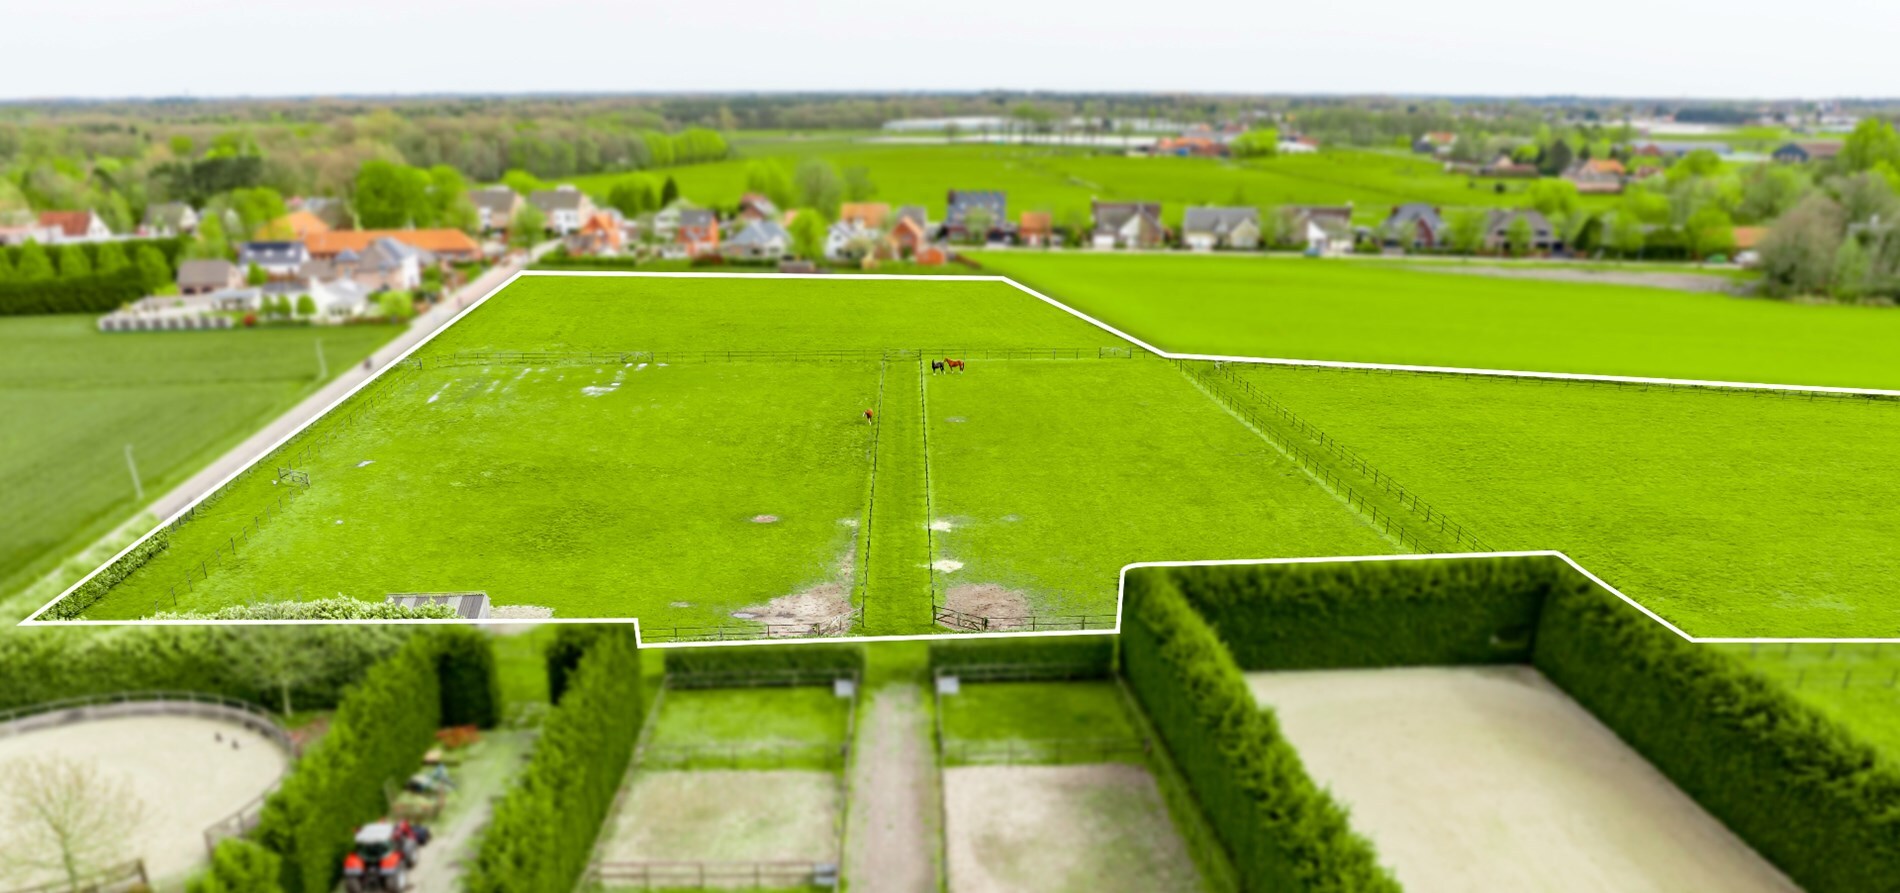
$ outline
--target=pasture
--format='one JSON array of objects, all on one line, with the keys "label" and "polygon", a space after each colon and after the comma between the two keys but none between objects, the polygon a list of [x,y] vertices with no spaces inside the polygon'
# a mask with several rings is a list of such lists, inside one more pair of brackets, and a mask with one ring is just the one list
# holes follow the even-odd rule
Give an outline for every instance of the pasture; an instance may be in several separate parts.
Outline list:
[{"label": "pasture", "polygon": [[1450,367],[1900,389],[1900,366],[1891,357],[1893,344],[1900,343],[1900,315],[1887,308],[1844,305],[1815,306],[1641,287],[1497,278],[1399,268],[1384,262],[1259,256],[1171,256],[1027,252],[982,252],[985,271],[1005,275],[1164,350],[1185,353]]},{"label": "pasture", "polygon": [[1305,421],[1468,526],[1493,549],[1558,549],[1691,634],[1704,637],[1888,637],[1900,628],[1900,602],[1892,597],[1891,580],[1900,574],[1900,554],[1888,546],[1900,513],[1900,483],[1885,447],[1900,438],[1900,403],[1854,399],[1805,399],[1699,389],[1577,385],[1473,376],[1395,374],[1249,365],[1240,374]]},{"label": "pasture", "polygon": [[1900,765],[1900,644],[1819,644],[1717,645],[1748,665],[1854,732],[1857,737],[1882,751],[1888,760]]},{"label": "pasture", "polygon": [[148,499],[157,497],[268,420],[287,410],[319,385],[316,342],[321,339],[331,372],[347,369],[393,336],[398,329],[386,326],[99,334],[88,315],[0,318],[0,419],[0,536],[0,598],[12,594],[140,509],[125,462],[124,447],[132,445]]},{"label": "pasture", "polygon": [[1311,776],[1332,790],[1405,888],[1419,890],[1531,889],[1553,891],[1710,889],[1792,893],[1797,887],[1558,688],[1529,667],[1457,668],[1417,667],[1398,669],[1252,673],[1247,683],[1261,703],[1272,708]]}]

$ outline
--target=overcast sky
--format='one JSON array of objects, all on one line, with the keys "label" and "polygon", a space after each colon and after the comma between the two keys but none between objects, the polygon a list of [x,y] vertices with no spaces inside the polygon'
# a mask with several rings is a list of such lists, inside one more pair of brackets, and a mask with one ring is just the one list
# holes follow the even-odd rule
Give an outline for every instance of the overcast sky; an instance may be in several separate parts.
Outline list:
[{"label": "overcast sky", "polygon": [[633,2],[445,0],[334,0],[286,4],[254,0],[0,0],[0,98],[197,96],[204,97],[463,92],[1048,89],[1056,90],[1761,97],[1900,96],[1900,65],[1894,62],[1900,7],[1895,0],[1596,0],[1584,3],[1481,0],[1278,0],[1106,3],[1095,0],[904,0]]}]

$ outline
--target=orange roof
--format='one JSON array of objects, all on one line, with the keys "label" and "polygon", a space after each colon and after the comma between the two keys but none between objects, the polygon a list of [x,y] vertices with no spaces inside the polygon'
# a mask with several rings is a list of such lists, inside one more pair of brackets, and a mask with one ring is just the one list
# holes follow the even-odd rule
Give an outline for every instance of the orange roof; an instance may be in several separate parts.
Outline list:
[{"label": "orange roof", "polygon": [[845,203],[841,206],[838,218],[840,222],[856,221],[867,229],[882,229],[891,207],[885,203]]},{"label": "orange roof", "polygon": [[312,212],[299,210],[281,217],[259,229],[255,235],[257,239],[284,238],[303,240],[314,234],[327,233],[333,231],[329,224]]},{"label": "orange roof", "polygon": [[75,238],[85,236],[90,226],[93,215],[91,211],[42,211],[39,216],[39,222],[42,227],[58,228],[65,236]]},{"label": "orange roof", "polygon": [[1620,176],[1626,173],[1626,169],[1620,160],[1613,159],[1592,159],[1585,162],[1583,167],[1587,171],[1595,173],[1612,174]]},{"label": "orange roof", "polygon": [[1023,234],[1049,234],[1052,230],[1052,216],[1050,212],[1040,212],[1024,211],[1020,216],[1019,232]]},{"label": "orange roof", "polygon": [[1732,232],[1734,245],[1737,250],[1749,250],[1757,247],[1766,233],[1767,227],[1752,226],[1754,227],[1735,227]]},{"label": "orange roof", "polygon": [[303,239],[310,253],[317,257],[331,257],[345,250],[361,252],[377,239],[390,238],[415,248],[439,254],[479,254],[480,247],[471,237],[457,229],[429,229],[425,230],[337,230],[307,234]]}]

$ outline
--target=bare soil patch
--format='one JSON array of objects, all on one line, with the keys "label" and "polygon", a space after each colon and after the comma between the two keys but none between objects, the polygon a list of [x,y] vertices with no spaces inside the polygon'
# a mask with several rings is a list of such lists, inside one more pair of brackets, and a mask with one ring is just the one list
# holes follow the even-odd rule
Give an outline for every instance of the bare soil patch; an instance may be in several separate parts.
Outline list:
[{"label": "bare soil patch", "polygon": [[818,623],[834,619],[851,610],[848,585],[842,583],[825,583],[799,593],[777,597],[764,605],[745,608],[732,614],[735,618],[753,620],[770,624],[803,624]]},{"label": "bare soil patch", "polygon": [[1249,683],[1259,701],[1272,706],[1310,772],[1350,808],[1354,827],[1368,836],[1408,890],[1672,891],[1795,892],[1793,884],[1541,674],[1528,667],[1422,668],[1249,674]]},{"label": "bare soil patch", "polygon": [[1124,763],[1070,766],[962,767],[944,770],[949,888],[953,893],[1002,893],[1006,891],[1067,891],[1098,893],[1197,889],[1199,884],[1192,862],[1170,821],[1155,782],[1144,767]]},{"label": "bare soil patch", "polygon": [[835,773],[791,770],[759,771],[638,771],[601,854],[605,861],[704,861],[708,862],[803,861],[835,861],[841,810]]},{"label": "bare soil patch", "polygon": [[1031,614],[1028,598],[1024,593],[995,584],[965,584],[949,587],[945,594],[945,604],[953,610],[986,617],[1022,617]]},{"label": "bare soil patch", "polygon": [[[16,760],[55,754],[71,761],[97,766],[100,774],[126,786],[142,808],[142,818],[122,842],[122,860],[143,859],[154,880],[176,881],[205,861],[204,830],[261,795],[285,773],[290,758],[275,743],[235,724],[195,717],[145,716],[87,721],[0,738],[0,774],[11,772]],[[0,848],[11,848],[21,829],[0,825]],[[9,885],[25,886],[48,878],[8,878]]]},{"label": "bare soil patch", "polygon": [[939,889],[935,856],[939,843],[940,790],[929,742],[930,730],[919,687],[913,685],[882,686],[872,693],[859,734],[851,781],[852,806],[847,844],[847,876],[872,889],[894,893],[934,893]]}]

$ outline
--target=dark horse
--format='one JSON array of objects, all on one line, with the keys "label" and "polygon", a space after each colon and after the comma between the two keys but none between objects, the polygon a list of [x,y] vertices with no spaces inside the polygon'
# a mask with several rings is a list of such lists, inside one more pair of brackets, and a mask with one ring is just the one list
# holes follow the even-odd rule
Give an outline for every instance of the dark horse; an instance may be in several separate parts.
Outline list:
[{"label": "dark horse", "polygon": [[931,370],[933,374],[946,371],[947,365],[945,362],[935,361],[931,361]]}]

